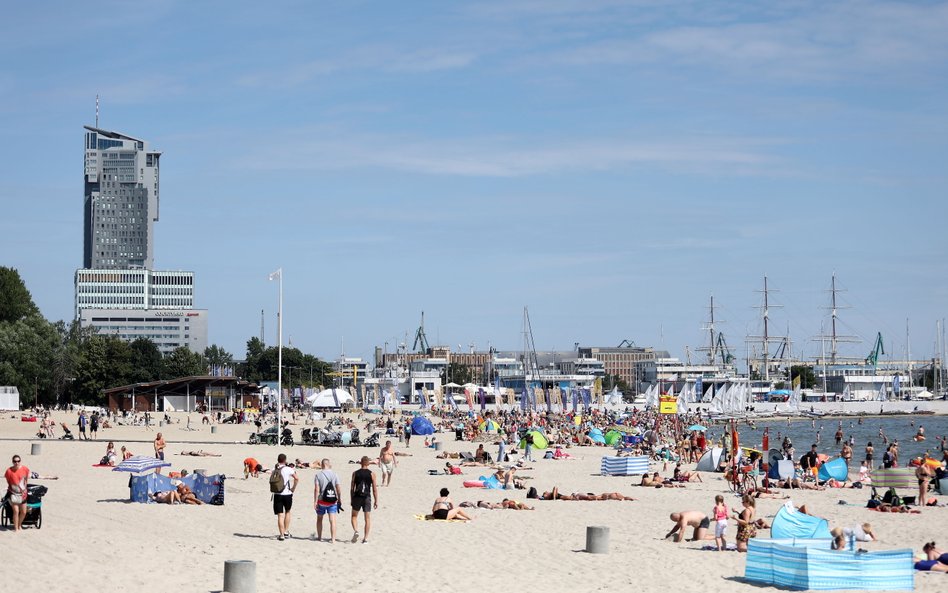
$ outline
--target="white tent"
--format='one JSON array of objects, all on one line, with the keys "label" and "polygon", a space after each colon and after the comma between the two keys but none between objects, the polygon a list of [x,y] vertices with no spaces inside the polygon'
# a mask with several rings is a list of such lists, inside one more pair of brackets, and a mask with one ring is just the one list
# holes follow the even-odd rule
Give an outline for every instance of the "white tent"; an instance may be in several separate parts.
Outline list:
[{"label": "white tent", "polygon": [[719,447],[713,447],[705,452],[698,462],[696,467],[696,471],[715,472],[720,464],[721,457],[723,453],[723,449]]},{"label": "white tent", "polygon": [[338,408],[351,406],[355,403],[353,398],[350,393],[342,389],[328,389],[307,397],[307,400],[313,408]]},{"label": "white tent", "polygon": [[20,411],[20,400],[18,388],[14,386],[0,386],[0,410],[7,410]]}]

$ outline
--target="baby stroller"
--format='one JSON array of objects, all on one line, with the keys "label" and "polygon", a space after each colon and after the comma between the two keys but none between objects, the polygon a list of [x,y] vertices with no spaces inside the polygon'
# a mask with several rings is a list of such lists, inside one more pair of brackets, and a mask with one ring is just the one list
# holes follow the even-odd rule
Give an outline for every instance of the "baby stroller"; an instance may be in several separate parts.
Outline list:
[{"label": "baby stroller", "polygon": [[62,424],[61,426],[63,430],[63,434],[60,438],[60,440],[74,440],[74,436],[69,428],[66,424]]},{"label": "baby stroller", "polygon": [[282,435],[280,443],[284,446],[294,446],[293,430],[285,427],[281,433]]},{"label": "baby stroller", "polygon": [[378,432],[374,432],[369,438],[364,441],[364,446],[369,447],[378,447],[379,445],[380,436]]},{"label": "baby stroller", "polygon": [[[39,530],[42,525],[42,497],[47,493],[48,488],[42,485],[30,484],[27,488],[27,512],[23,522],[23,526],[34,526]],[[5,494],[2,500],[2,511],[0,511],[0,524],[4,527],[13,526],[12,509],[8,499],[9,494]]]}]

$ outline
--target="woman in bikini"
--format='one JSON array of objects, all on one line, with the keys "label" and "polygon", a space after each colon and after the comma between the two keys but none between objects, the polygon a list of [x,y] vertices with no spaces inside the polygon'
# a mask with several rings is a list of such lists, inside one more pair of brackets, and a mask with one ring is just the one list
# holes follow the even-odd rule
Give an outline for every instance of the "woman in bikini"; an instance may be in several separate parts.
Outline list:
[{"label": "woman in bikini", "polygon": [[745,494],[742,498],[743,511],[735,517],[738,527],[736,538],[738,552],[747,552],[747,543],[750,538],[756,537],[757,533],[757,525],[754,516],[756,504],[754,497]]},{"label": "woman in bikini", "polygon": [[431,515],[434,519],[445,520],[457,519],[467,521],[472,519],[459,508],[455,508],[449,496],[449,490],[443,487],[440,491],[440,496],[434,502]]}]

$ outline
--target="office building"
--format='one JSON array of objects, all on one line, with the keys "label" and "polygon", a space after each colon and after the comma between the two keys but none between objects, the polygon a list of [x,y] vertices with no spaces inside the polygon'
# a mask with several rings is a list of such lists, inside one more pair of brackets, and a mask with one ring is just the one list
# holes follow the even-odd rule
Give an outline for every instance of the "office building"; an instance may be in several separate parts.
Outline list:
[{"label": "office building", "polygon": [[89,269],[149,269],[153,268],[154,224],[159,218],[159,161],[161,153],[150,149],[147,141],[85,125],[84,182],[84,250],[83,267]]},{"label": "office building", "polygon": [[193,352],[203,353],[207,346],[207,311],[190,309],[182,310],[138,310],[97,308],[81,310],[79,319],[81,327],[94,327],[100,335],[114,335],[125,341],[133,341],[138,338],[148,338],[157,345],[159,351],[165,356],[180,346],[186,346]]},{"label": "office building", "polygon": [[94,327],[102,334],[115,335],[128,342],[143,337],[152,340],[164,355],[183,345],[195,352],[202,352],[207,346],[207,311],[194,308],[194,272],[153,270],[154,256],[154,223],[159,219],[159,162],[161,153],[151,149],[147,141],[123,134],[85,125],[84,174],[84,240],[83,266],[75,275],[75,314],[82,327]]}]

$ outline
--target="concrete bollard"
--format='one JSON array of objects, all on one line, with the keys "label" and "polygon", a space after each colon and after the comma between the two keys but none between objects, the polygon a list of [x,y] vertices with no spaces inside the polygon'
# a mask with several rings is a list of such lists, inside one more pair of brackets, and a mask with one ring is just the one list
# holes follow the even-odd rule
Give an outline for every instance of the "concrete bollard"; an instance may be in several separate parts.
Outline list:
[{"label": "concrete bollard", "polygon": [[211,434],[216,434],[217,430],[217,426],[212,425],[210,430],[211,432]]},{"label": "concrete bollard", "polygon": [[223,591],[226,593],[256,593],[256,579],[255,562],[247,560],[229,560],[225,561]]},{"label": "concrete bollard", "polygon": [[205,476],[207,475],[207,470],[205,469],[194,469],[194,474]]},{"label": "concrete bollard", "polygon": [[604,526],[587,526],[586,531],[586,552],[594,554],[607,554],[609,543],[609,528]]},{"label": "concrete bollard", "polygon": [[434,450],[439,452],[442,451],[443,445],[443,443],[437,440],[434,444]]},{"label": "concrete bollard", "polygon": [[41,453],[41,443],[32,443],[31,446],[31,455],[33,456],[40,455]]}]

